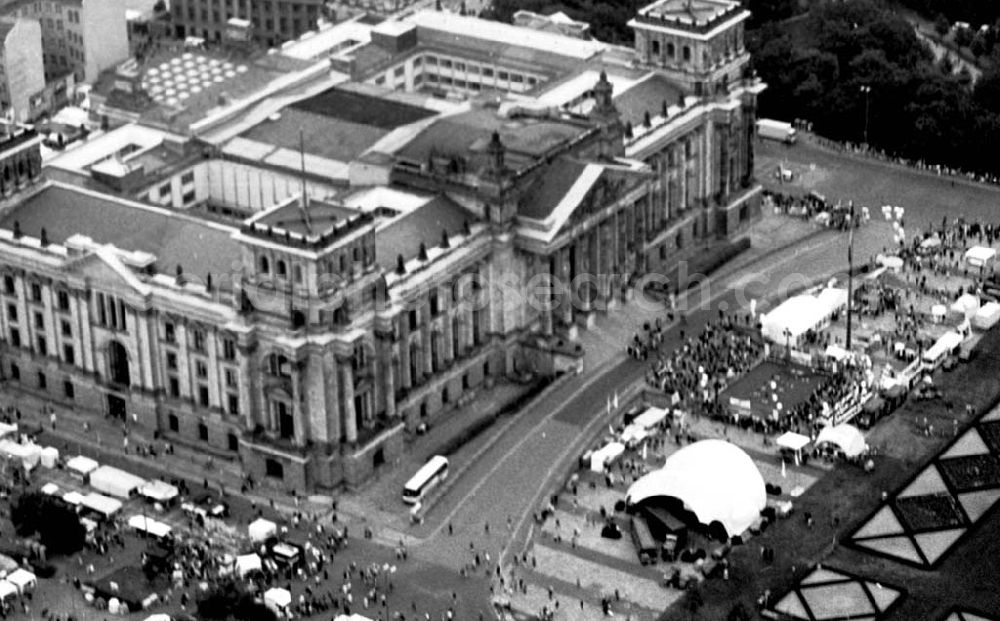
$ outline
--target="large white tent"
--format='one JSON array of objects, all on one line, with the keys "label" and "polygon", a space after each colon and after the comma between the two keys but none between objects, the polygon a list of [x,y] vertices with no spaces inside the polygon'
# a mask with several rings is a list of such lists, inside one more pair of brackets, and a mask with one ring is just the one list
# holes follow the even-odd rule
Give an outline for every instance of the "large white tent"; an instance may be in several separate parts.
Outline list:
[{"label": "large white tent", "polygon": [[252,542],[262,542],[277,533],[277,524],[271,521],[263,518],[259,518],[248,525],[248,534]]},{"label": "large white tent", "polygon": [[980,330],[987,330],[993,327],[1000,319],[1000,304],[991,301],[979,308],[975,316],[972,320],[973,325]]},{"label": "large white tent", "polygon": [[964,258],[969,265],[975,267],[984,267],[994,260],[997,253],[995,249],[981,246],[976,246],[967,250]]},{"label": "large white tent", "polygon": [[774,343],[784,345],[787,341],[794,345],[807,332],[811,330],[817,331],[824,328],[833,314],[845,308],[847,303],[847,293],[845,289],[835,288],[825,288],[817,295],[804,294],[791,297],[762,318],[762,335]]},{"label": "large white tent", "polygon": [[741,535],[757,519],[766,505],[766,493],[764,480],[751,458],[738,446],[722,440],[710,439],[693,443],[682,448],[669,457],[662,468],[642,477],[630,486],[626,498],[627,505],[635,505],[653,498],[670,497],[680,500],[686,509],[692,512],[701,523],[707,525],[717,522],[723,526],[729,536]]},{"label": "large white tent", "polygon": [[859,429],[849,424],[840,424],[842,425],[828,426],[823,428],[818,435],[816,442],[817,446],[824,444],[831,444],[837,447],[848,457],[855,457],[861,454],[868,448],[863,435]]}]

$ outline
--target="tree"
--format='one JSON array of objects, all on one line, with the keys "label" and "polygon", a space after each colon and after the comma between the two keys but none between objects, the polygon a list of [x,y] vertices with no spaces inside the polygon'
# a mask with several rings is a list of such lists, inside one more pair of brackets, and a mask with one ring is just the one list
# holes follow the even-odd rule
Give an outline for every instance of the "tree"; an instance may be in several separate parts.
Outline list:
[{"label": "tree", "polygon": [[939,36],[943,37],[949,32],[950,28],[950,24],[948,20],[944,14],[939,13],[935,19],[934,27],[935,31]]},{"label": "tree", "polygon": [[737,602],[729,612],[727,616],[727,621],[751,621],[752,617],[750,612],[742,602]]},{"label": "tree", "polygon": [[701,609],[704,605],[704,601],[697,587],[693,586],[688,590],[688,595],[686,599],[686,608],[690,614],[692,619],[696,618],[699,614]]},{"label": "tree", "polygon": [[67,555],[77,552],[83,548],[86,532],[75,512],[66,505],[40,492],[27,492],[19,497],[11,509],[11,520],[17,533],[23,537],[37,536],[50,555]]},{"label": "tree", "polygon": [[973,34],[970,28],[956,28],[954,35],[954,43],[960,47],[966,47],[970,45],[973,39]]},{"label": "tree", "polygon": [[245,591],[241,585],[234,580],[230,579],[216,584],[201,596],[197,602],[198,616],[211,621],[277,621],[276,616],[271,610],[255,600],[252,594]]}]

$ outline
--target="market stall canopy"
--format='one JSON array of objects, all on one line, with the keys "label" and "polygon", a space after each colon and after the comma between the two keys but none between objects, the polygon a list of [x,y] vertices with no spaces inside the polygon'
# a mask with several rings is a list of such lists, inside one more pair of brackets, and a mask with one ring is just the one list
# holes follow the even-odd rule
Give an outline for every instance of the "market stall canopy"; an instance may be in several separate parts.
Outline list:
[{"label": "market stall canopy", "polygon": [[847,457],[855,457],[861,454],[868,448],[863,435],[859,429],[849,424],[840,424],[842,425],[828,426],[822,429],[817,437],[816,444],[819,445],[827,443],[837,446]]},{"label": "market stall canopy", "polygon": [[23,594],[27,590],[34,588],[37,584],[37,580],[35,574],[22,568],[18,568],[18,569],[9,574],[5,579],[16,587],[19,593]]},{"label": "market stall canopy", "polygon": [[99,513],[107,517],[111,516],[118,512],[122,507],[122,502],[114,498],[95,493],[91,493],[82,497],[79,504],[84,507]]},{"label": "market stall canopy", "polygon": [[162,538],[168,536],[172,530],[170,526],[143,515],[133,515],[128,520],[128,524],[131,528],[158,538]]},{"label": "market stall canopy", "polygon": [[123,470],[110,466],[102,466],[90,472],[89,483],[94,489],[110,496],[125,499],[138,492],[140,488],[147,484],[146,480]]},{"label": "market stall canopy", "polygon": [[56,495],[59,491],[59,487],[56,483],[49,482],[42,486],[40,490],[43,494],[47,495],[52,496]]},{"label": "market stall canopy", "polygon": [[81,455],[79,455],[70,459],[66,464],[66,468],[72,472],[83,476],[88,475],[99,467],[99,463],[92,459]]},{"label": "market stall canopy", "polygon": [[265,606],[278,613],[282,613],[286,611],[291,602],[291,595],[288,590],[281,588],[272,588],[264,593],[264,602]]},{"label": "market stall canopy", "polygon": [[260,571],[262,568],[262,562],[260,556],[255,553],[253,554],[241,555],[236,558],[235,565],[235,570],[238,576],[243,577],[254,571]]},{"label": "market stall canopy", "polygon": [[595,451],[591,455],[591,470],[595,472],[602,472],[607,464],[611,463],[621,455],[626,449],[625,445],[619,442],[612,442]]},{"label": "market stall canopy", "polygon": [[956,312],[962,313],[964,317],[969,318],[973,317],[980,307],[980,301],[977,295],[966,293],[961,296],[952,304],[951,309]]},{"label": "market stall canopy", "polygon": [[277,525],[271,521],[263,518],[259,518],[248,525],[248,533],[251,540],[255,542],[260,542],[264,541],[277,533]]},{"label": "market stall canopy", "polygon": [[811,442],[810,438],[804,435],[789,431],[776,438],[776,446],[794,451],[799,451]]},{"label": "market stall canopy", "polygon": [[645,429],[651,428],[659,424],[667,417],[668,413],[666,409],[663,409],[654,407],[650,407],[632,421],[632,425],[638,425]]},{"label": "market stall canopy", "polygon": [[0,602],[7,600],[9,598],[16,596],[18,593],[17,587],[5,580],[0,580]]},{"label": "market stall canopy", "polygon": [[986,265],[995,258],[997,253],[995,249],[981,246],[975,246],[966,251],[965,255],[965,259],[968,264],[975,267],[982,267]]},{"label": "market stall canopy", "polygon": [[947,307],[942,304],[936,304],[931,307],[931,315],[935,317],[943,317],[947,315]]},{"label": "market stall canopy", "polygon": [[919,247],[924,250],[932,250],[937,248],[941,246],[941,242],[940,238],[936,237],[930,237],[922,241]]},{"label": "market stall canopy", "polygon": [[634,505],[659,497],[677,498],[704,526],[719,522],[730,537],[741,534],[756,520],[766,505],[766,493],[764,481],[752,459],[738,446],[722,440],[711,439],[696,442],[683,447],[668,458],[663,467],[642,477],[630,486],[626,498],[627,505]]},{"label": "market stall canopy", "polygon": [[980,330],[987,330],[993,327],[1000,319],[1000,303],[990,301],[979,308],[972,320],[973,325]]},{"label": "market stall canopy", "polygon": [[17,442],[9,439],[0,440],[0,455],[14,459],[20,459],[25,468],[33,468],[41,461],[42,447],[38,445],[29,443],[23,444]]},{"label": "market stall canopy", "polygon": [[960,346],[963,340],[962,336],[958,332],[950,331],[942,335],[934,344],[931,348],[924,352],[923,359],[930,362],[936,361],[942,356],[953,351]]},{"label": "market stall canopy", "polygon": [[74,506],[80,506],[83,502],[84,496],[76,491],[70,491],[63,495],[63,501]]},{"label": "market stall canopy", "polygon": [[143,621],[172,621],[170,614],[160,613],[150,615]]},{"label": "market stall canopy", "polygon": [[842,361],[850,356],[850,352],[836,344],[831,344],[826,347],[825,354],[826,356],[837,361]]},{"label": "market stall canopy", "polygon": [[59,451],[57,448],[50,446],[42,448],[40,457],[43,467],[50,469],[55,468],[59,458]]},{"label": "market stall canopy", "polygon": [[11,424],[0,422],[0,439],[5,438],[8,436],[16,436],[18,429],[17,424]]},{"label": "market stall canopy", "polygon": [[626,427],[619,438],[620,442],[628,446],[640,442],[649,436],[647,429],[639,425],[632,424]]},{"label": "market stall canopy", "polygon": [[139,491],[141,495],[156,502],[168,502],[179,496],[179,491],[177,487],[160,480],[151,480],[141,487]]}]

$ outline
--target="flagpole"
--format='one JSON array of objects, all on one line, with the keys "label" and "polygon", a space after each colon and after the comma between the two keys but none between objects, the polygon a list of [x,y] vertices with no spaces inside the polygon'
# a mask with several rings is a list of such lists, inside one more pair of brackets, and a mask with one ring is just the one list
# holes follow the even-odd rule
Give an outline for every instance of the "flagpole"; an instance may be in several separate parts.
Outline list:
[{"label": "flagpole", "polygon": [[854,230],[854,204],[852,200],[850,207],[849,235],[848,252],[848,282],[847,295],[848,293],[847,308],[846,337],[846,347],[847,351],[851,351],[852,341],[852,301],[853,279],[853,252]]}]

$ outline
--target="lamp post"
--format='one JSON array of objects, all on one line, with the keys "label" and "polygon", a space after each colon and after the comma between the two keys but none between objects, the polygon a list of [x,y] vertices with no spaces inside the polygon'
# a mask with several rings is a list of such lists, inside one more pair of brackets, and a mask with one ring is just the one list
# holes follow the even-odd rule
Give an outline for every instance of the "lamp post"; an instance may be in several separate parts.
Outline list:
[{"label": "lamp post", "polygon": [[850,204],[848,249],[848,273],[847,302],[846,335],[846,348],[849,353],[851,351],[852,337],[852,301],[853,279],[853,251],[855,208],[852,200]]},{"label": "lamp post", "polygon": [[860,91],[865,94],[865,114],[864,123],[863,142],[866,147],[868,144],[869,112],[869,108],[871,87],[868,85],[864,85],[860,87]]},{"label": "lamp post", "polygon": [[783,335],[785,336],[786,340],[786,358],[790,360],[790,338],[792,333],[790,329],[786,327],[783,331]]}]

